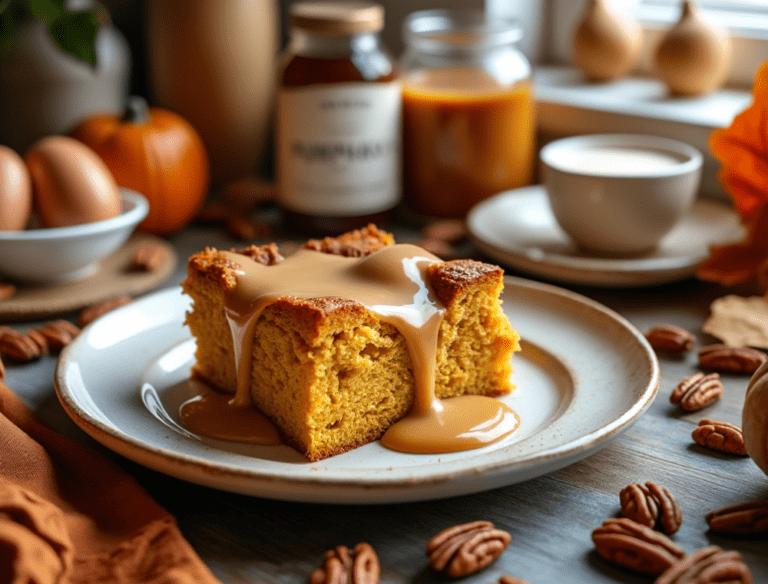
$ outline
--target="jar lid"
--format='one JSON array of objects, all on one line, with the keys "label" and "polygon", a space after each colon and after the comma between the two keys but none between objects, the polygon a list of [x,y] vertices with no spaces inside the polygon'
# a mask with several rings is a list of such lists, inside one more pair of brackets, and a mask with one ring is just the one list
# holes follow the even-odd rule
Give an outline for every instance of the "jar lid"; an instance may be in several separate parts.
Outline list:
[{"label": "jar lid", "polygon": [[320,34],[335,35],[346,35],[380,31],[384,26],[384,9],[381,5],[370,2],[301,2],[292,5],[290,9],[290,26]]},{"label": "jar lid", "polygon": [[404,36],[407,43],[417,45],[421,50],[441,52],[447,49],[463,51],[483,50],[499,46],[514,44],[523,37],[522,29],[516,20],[501,18],[489,18],[485,11],[470,9],[437,9],[413,12],[404,21]]}]

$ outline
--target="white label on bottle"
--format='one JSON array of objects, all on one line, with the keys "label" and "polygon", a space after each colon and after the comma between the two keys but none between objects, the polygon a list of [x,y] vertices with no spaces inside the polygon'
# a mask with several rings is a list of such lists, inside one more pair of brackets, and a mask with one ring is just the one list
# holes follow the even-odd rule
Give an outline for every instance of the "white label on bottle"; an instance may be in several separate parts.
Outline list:
[{"label": "white label on bottle", "polygon": [[385,83],[340,83],[281,89],[278,93],[276,134],[278,195],[280,204],[290,210],[312,215],[329,216],[352,216],[373,213],[393,208],[399,202],[401,186],[401,90],[398,82]]}]

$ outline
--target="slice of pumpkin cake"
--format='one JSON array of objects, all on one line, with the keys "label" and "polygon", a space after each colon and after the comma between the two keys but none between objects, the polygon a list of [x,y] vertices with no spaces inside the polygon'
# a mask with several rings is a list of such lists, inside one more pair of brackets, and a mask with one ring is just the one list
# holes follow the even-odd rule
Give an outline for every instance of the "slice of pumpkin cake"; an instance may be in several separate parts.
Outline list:
[{"label": "slice of pumpkin cake", "polygon": [[299,252],[284,260],[275,244],[234,251],[207,249],[191,257],[183,289],[193,300],[185,321],[197,342],[193,375],[220,391],[232,394],[232,404],[248,407],[253,404],[274,423],[285,440],[312,461],[338,454],[380,438],[390,426],[419,405],[431,407],[425,399],[472,395],[497,396],[511,392],[512,354],[519,349],[519,338],[501,309],[499,296],[503,288],[503,272],[499,267],[471,260],[444,261],[413,245],[395,244],[391,235],[371,226],[333,238],[308,241]]}]

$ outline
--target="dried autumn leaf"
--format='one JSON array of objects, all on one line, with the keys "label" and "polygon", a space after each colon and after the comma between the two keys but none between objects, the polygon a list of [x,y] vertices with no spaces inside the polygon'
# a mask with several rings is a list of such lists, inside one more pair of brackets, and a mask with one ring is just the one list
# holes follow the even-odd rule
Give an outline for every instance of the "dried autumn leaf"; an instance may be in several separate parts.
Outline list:
[{"label": "dried autumn leaf", "polygon": [[743,297],[731,294],[717,299],[710,305],[710,315],[702,327],[702,331],[719,339],[726,345],[733,347],[740,347],[744,346],[768,349],[768,298],[760,296]]},{"label": "dried autumn leaf", "polygon": [[742,242],[711,247],[709,256],[699,265],[696,274],[699,279],[715,282],[728,286],[749,282],[757,280],[761,269],[768,260],[768,205],[764,204],[760,208],[754,221],[750,226],[746,239]]}]

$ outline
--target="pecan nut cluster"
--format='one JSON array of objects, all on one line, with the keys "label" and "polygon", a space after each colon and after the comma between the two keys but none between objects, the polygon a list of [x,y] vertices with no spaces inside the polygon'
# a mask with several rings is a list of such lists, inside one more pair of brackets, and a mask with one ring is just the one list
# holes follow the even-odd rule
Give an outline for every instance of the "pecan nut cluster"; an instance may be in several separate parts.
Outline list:
[{"label": "pecan nut cluster", "polygon": [[690,412],[699,410],[711,404],[720,398],[724,390],[719,374],[716,372],[705,374],[701,372],[697,373],[683,379],[673,391],[670,397],[670,404],[679,405],[681,409]]},{"label": "pecan nut cluster", "polygon": [[671,354],[681,354],[691,349],[695,343],[695,336],[686,330],[673,325],[663,324],[654,327],[645,332],[644,336],[655,351]]},{"label": "pecan nut cluster", "polygon": [[655,580],[654,584],[715,584],[719,583],[738,584],[749,584],[753,583],[753,577],[737,551],[725,551],[715,545],[702,548],[677,561],[665,571]]},{"label": "pecan nut cluster", "polygon": [[685,552],[667,536],[646,526],[627,518],[610,518],[592,532],[592,537],[596,553],[604,559],[614,564],[647,574],[654,575],[662,574],[679,559],[685,556]]},{"label": "pecan nut cluster", "polygon": [[730,506],[708,513],[705,518],[710,530],[715,533],[738,535],[748,535],[760,533],[768,533],[768,501],[754,501]]},{"label": "pecan nut cluster", "polygon": [[426,550],[430,565],[437,571],[443,571],[451,577],[462,577],[480,571],[499,557],[512,540],[508,532],[495,528],[491,522],[485,521],[475,521],[454,526],[444,530],[437,534],[428,542]]},{"label": "pecan nut cluster", "polygon": [[309,580],[309,584],[378,584],[380,577],[380,566],[378,557],[373,548],[368,543],[358,543],[351,552],[346,546],[338,546],[326,552],[323,561],[322,566],[313,572]]},{"label": "pecan nut cluster", "polygon": [[748,347],[733,347],[722,344],[713,344],[701,348],[698,353],[699,365],[702,369],[724,373],[745,374],[753,374],[766,359],[766,354],[762,351]]},{"label": "pecan nut cluster", "polygon": [[650,528],[658,528],[666,534],[671,534],[677,532],[682,522],[682,512],[680,507],[673,495],[667,488],[658,486],[650,481],[643,484],[630,484],[620,491],[620,500],[623,516]]},{"label": "pecan nut cluster", "polygon": [[78,327],[68,321],[62,319],[49,322],[40,327],[23,332],[7,327],[0,327],[0,356],[18,362],[27,362],[41,357],[49,353],[56,353],[60,351],[76,337],[80,331]]},{"label": "pecan nut cluster", "polygon": [[732,424],[706,419],[702,419],[692,433],[693,440],[698,444],[709,449],[726,453],[743,456],[747,455],[743,434],[741,428]]}]

